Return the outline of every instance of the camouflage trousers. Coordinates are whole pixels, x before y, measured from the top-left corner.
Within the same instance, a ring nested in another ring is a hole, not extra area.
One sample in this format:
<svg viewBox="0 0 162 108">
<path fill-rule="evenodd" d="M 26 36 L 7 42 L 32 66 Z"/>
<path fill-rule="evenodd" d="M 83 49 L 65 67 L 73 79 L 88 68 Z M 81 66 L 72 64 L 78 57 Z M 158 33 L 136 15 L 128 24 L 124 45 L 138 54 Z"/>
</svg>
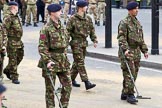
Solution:
<svg viewBox="0 0 162 108">
<path fill-rule="evenodd" d="M 11 79 L 18 79 L 19 74 L 17 72 L 18 65 L 19 65 L 23 58 L 24 54 L 24 48 L 23 47 L 21 48 L 7 47 L 7 51 L 9 60 L 8 59 L 8 64 L 4 70 L 5 71 L 9 72 L 11 76 Z"/>
<path fill-rule="evenodd" d="M 27 6 L 22 6 L 22 13 L 21 14 L 22 22 L 25 23 L 26 14 Z M 29 23 L 31 20 L 30 18 L 30 20 Z"/>
<path fill-rule="evenodd" d="M 74 58 L 73 64 L 71 70 L 71 79 L 74 80 L 75 80 L 75 79 L 77 76 L 79 72 L 82 81 L 87 81 L 88 80 L 88 76 L 85 68 L 85 63 L 84 63 L 86 51 L 86 47 L 80 47 L 76 46 L 78 47 L 71 46 L 71 47 L 73 54 L 73 60 Z"/>
<path fill-rule="evenodd" d="M 33 16 L 33 22 L 36 23 L 37 21 L 37 15 L 36 17 L 37 13 L 37 9 L 35 4 L 29 5 L 28 3 L 27 7 L 26 14 L 27 17 L 26 22 L 27 23 L 29 24 L 31 20 L 31 12 Z"/>
<path fill-rule="evenodd" d="M 89 4 L 88 14 L 89 12 L 89 14 L 93 14 L 94 19 L 97 20 L 97 5 L 95 4 Z"/>
<path fill-rule="evenodd" d="M 100 21 L 101 15 L 102 13 L 103 15 L 103 21 L 105 21 L 105 2 L 98 2 L 98 11 L 97 20 Z"/>
<path fill-rule="evenodd" d="M 63 10 L 64 14 L 64 22 L 66 22 L 68 17 L 69 9 L 69 4 L 67 3 L 65 3 L 64 8 L 64 12 Z"/>
<path fill-rule="evenodd" d="M 63 108 L 67 108 L 69 103 L 70 96 L 72 88 L 70 73 L 71 72 L 52 72 L 52 76 L 51 76 L 53 80 L 54 84 L 55 84 L 56 77 L 57 75 L 62 86 L 61 96 L 60 100 L 63 106 Z M 55 96 L 54 92 L 53 87 L 50 80 L 48 75 L 46 75 L 46 72 L 43 68 L 42 73 L 43 71 L 43 76 L 45 79 L 45 83 L 46 91 L 45 95 L 46 103 L 46 108 L 55 108 L 55 100 L 54 96 L 55 98 L 54 94 Z"/>
<path fill-rule="evenodd" d="M 131 77 L 127 67 L 124 61 L 122 59 L 121 63 L 121 67 L 123 74 L 123 80 L 124 78 L 123 82 L 123 86 L 122 93 L 129 94 L 133 94 L 134 92 L 134 85 L 131 79 Z M 131 70 L 131 72 L 133 76 L 135 81 L 136 81 L 140 65 L 139 63 L 140 63 L 139 59 L 138 61 L 128 61 L 129 66 Z"/>
</svg>

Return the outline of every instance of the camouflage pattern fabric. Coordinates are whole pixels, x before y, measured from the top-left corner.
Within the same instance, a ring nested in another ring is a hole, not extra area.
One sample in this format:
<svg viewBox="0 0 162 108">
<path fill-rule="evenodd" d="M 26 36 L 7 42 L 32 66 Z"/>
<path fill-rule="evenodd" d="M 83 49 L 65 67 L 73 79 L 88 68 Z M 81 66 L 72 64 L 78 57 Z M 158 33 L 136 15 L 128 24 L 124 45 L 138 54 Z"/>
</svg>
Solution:
<svg viewBox="0 0 162 108">
<path fill-rule="evenodd" d="M 28 0 L 27 3 L 27 8 L 26 13 L 27 17 L 26 22 L 27 23 L 29 24 L 31 20 L 31 12 L 33 16 L 33 22 L 36 23 L 37 21 L 37 15 L 36 17 L 37 13 L 36 0 Z"/>
<path fill-rule="evenodd" d="M 18 77 L 17 68 L 21 61 L 22 61 L 24 54 L 24 49 L 23 51 L 24 46 L 22 41 L 21 40 L 22 34 L 23 36 L 23 31 L 22 26 L 20 22 L 20 20 L 17 14 L 15 15 L 13 15 L 9 10 L 9 14 L 8 12 L 4 17 L 3 24 L 3 26 L 7 34 L 8 39 L 7 46 L 7 50 L 9 61 L 7 67 L 3 70 L 6 70 L 10 72 L 11 78 L 11 79 L 15 80 L 13 79 L 18 79 Z"/>
<path fill-rule="evenodd" d="M 106 5 L 105 0 L 98 0 L 98 10 L 97 21 L 100 21 L 101 15 L 102 13 L 103 15 L 103 21 L 105 21 L 105 7 Z"/>
<path fill-rule="evenodd" d="M 59 0 L 52 0 L 52 3 L 57 4 L 59 4 Z"/>
<path fill-rule="evenodd" d="M 2 47 L 6 47 L 7 45 L 7 35 L 4 30 L 2 25 L 0 22 L 0 76 L 4 77 L 2 75 L 3 66 L 3 62 L 5 54 L 2 52 Z"/>
<path fill-rule="evenodd" d="M 120 23 L 118 27 L 118 34 L 117 38 L 120 46 L 120 43 L 124 53 L 126 50 L 130 50 L 132 56 L 127 57 L 128 63 L 130 67 L 132 74 L 134 78 L 134 80 L 136 80 L 138 73 L 139 68 L 140 66 L 141 52 L 143 53 L 147 53 L 148 49 L 144 41 L 143 36 L 143 32 L 142 27 L 136 17 L 132 18 L 129 14 L 124 20 L 120 21 Z M 121 68 L 123 72 L 123 78 L 124 76 L 123 84 L 123 88 L 122 92 L 126 94 L 130 94 L 134 93 L 134 85 L 131 80 L 129 72 L 124 61 L 124 59 L 120 50 L 119 51 L 119 56 L 121 63 Z"/>
<path fill-rule="evenodd" d="M 70 4 L 70 0 L 65 0 L 64 11 L 63 9 L 64 15 L 64 22 L 66 22 L 68 17 L 69 9 Z"/>
<path fill-rule="evenodd" d="M 97 21 L 97 1 L 95 0 L 89 0 L 88 12 L 89 14 L 93 14 L 95 20 Z"/>
<path fill-rule="evenodd" d="M 46 66 L 48 62 L 52 61 L 55 63 L 51 71 L 53 78 L 54 83 L 55 83 L 56 75 L 58 76 L 59 80 L 62 85 L 61 98 L 60 100 L 63 106 L 63 107 L 67 108 L 68 106 L 69 101 L 71 92 L 71 87 L 70 68 L 70 64 L 66 54 L 66 50 L 68 46 L 69 36 L 68 38 L 67 30 L 61 25 L 61 21 L 59 21 L 59 24 L 57 24 L 50 19 L 48 23 L 44 26 L 40 32 L 40 36 L 38 50 L 39 48 L 39 53 L 41 56 L 38 66 L 39 67 L 43 69 L 42 74 L 42 75 L 45 79 L 46 89 L 46 104 L 47 108 L 55 108 L 54 94 L 53 93 L 52 84 L 48 82 L 50 81 L 46 71 L 45 71 L 47 67 L 44 66 Z M 46 65 L 43 65 L 44 64 Z"/>
<path fill-rule="evenodd" d="M 68 31 L 70 36 L 71 36 L 71 40 L 70 43 L 73 55 L 74 60 L 73 63 L 71 70 L 71 77 L 73 81 L 76 77 L 79 72 L 82 81 L 87 81 L 88 79 L 87 72 L 86 72 L 84 60 L 85 60 L 86 48 L 88 46 L 88 42 L 86 38 L 89 36 L 90 36 L 91 40 L 95 43 L 97 43 L 97 38 L 95 34 L 95 30 L 93 26 L 92 19 L 88 16 L 85 13 L 85 16 L 83 17 L 78 14 L 75 14 L 68 20 L 67 27 L 66 27 Z"/>
<path fill-rule="evenodd" d="M 22 13 L 21 14 L 22 22 L 25 23 L 26 14 L 27 6 L 27 2 L 26 4 L 25 0 L 21 0 L 22 6 Z M 30 22 L 30 21 L 29 20 L 29 22 Z"/>
</svg>

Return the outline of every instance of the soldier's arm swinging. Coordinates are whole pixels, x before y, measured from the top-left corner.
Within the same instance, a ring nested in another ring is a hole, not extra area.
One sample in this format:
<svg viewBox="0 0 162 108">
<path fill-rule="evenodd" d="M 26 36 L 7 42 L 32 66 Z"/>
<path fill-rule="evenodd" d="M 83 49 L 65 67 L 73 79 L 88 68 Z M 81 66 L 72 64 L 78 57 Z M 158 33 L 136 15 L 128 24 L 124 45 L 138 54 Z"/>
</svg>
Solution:
<svg viewBox="0 0 162 108">
<path fill-rule="evenodd" d="M 48 63 L 51 62 L 51 53 L 50 55 L 48 44 L 49 46 L 47 31 L 46 33 L 45 27 L 44 29 L 40 31 L 39 45 L 38 47 L 39 51 L 40 54 L 42 59 L 43 59 L 46 65 Z"/>
<path fill-rule="evenodd" d="M 124 54 L 125 52 L 126 51 L 129 50 L 128 42 L 127 41 L 127 36 L 128 32 L 127 28 L 128 30 L 126 23 L 123 21 L 122 20 L 119 24 L 118 29 L 118 36 L 117 37 L 119 45 L 122 47 Z M 123 45 L 120 45 L 121 44 Z M 128 51 L 128 52 L 129 52 L 130 51 Z"/>
</svg>

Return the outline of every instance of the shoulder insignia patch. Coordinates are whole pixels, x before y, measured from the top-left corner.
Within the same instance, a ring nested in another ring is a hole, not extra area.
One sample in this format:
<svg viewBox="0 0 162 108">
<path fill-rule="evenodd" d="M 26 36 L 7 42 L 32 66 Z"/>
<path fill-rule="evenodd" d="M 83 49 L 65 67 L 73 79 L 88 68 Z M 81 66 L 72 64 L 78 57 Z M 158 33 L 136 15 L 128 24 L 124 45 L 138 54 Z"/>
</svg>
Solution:
<svg viewBox="0 0 162 108">
<path fill-rule="evenodd" d="M 44 34 L 40 34 L 40 38 L 41 40 L 45 40 L 46 39 L 46 35 Z"/>
</svg>

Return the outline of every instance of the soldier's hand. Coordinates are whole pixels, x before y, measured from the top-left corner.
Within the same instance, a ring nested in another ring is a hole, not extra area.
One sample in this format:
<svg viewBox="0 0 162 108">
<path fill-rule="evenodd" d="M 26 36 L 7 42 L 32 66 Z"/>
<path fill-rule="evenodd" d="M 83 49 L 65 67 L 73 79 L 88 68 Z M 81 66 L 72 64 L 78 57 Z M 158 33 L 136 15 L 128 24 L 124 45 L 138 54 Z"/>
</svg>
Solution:
<svg viewBox="0 0 162 108">
<path fill-rule="evenodd" d="M 52 67 L 55 63 L 51 61 L 47 64 L 47 68 L 49 69 L 53 68 Z"/>
<path fill-rule="evenodd" d="M 125 54 L 128 58 L 129 55 L 129 57 L 133 57 L 133 52 L 129 50 L 127 50 L 126 49 Z"/>
<path fill-rule="evenodd" d="M 130 51 L 128 50 L 125 51 L 125 56 L 129 56 L 130 55 Z"/>
<path fill-rule="evenodd" d="M 5 53 L 6 53 L 6 47 L 3 46 L 2 48 L 2 52 Z"/>
<path fill-rule="evenodd" d="M 146 59 L 148 58 L 148 53 L 144 53 L 145 60 Z"/>
<path fill-rule="evenodd" d="M 97 47 L 97 43 L 94 43 L 94 47 L 96 48 Z"/>
</svg>

